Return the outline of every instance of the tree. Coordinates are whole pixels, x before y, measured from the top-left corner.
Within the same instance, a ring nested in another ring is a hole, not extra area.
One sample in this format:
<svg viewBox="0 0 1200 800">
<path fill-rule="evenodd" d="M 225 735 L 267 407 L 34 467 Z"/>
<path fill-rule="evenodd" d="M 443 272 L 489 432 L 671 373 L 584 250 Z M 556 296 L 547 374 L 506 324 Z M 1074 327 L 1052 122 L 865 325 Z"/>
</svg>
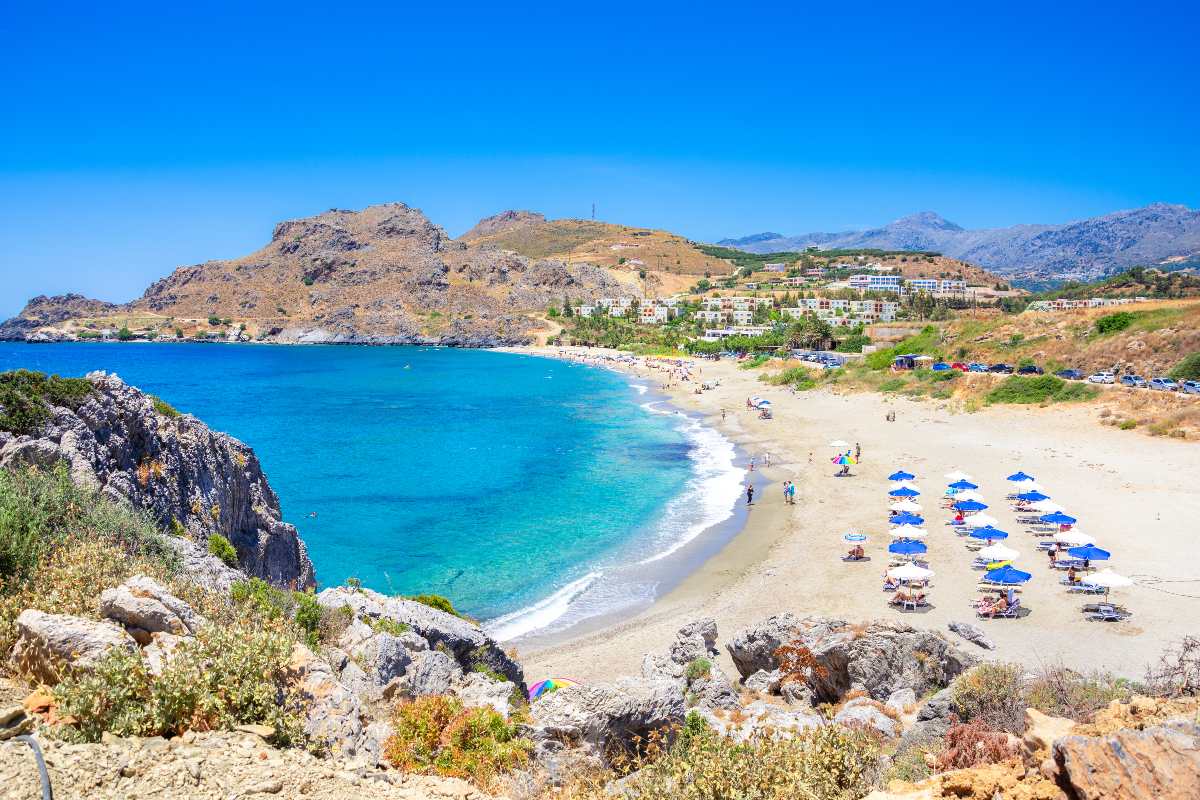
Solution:
<svg viewBox="0 0 1200 800">
<path fill-rule="evenodd" d="M 120 341 L 128 341 L 133 339 L 134 335 L 127 326 L 122 326 L 118 332 L 117 337 Z"/>
<path fill-rule="evenodd" d="M 826 322 L 813 316 L 803 315 L 789 326 L 786 333 L 786 340 L 789 347 L 810 349 L 823 348 L 832 338 L 832 330 Z"/>
<path fill-rule="evenodd" d="M 563 317 L 574 317 L 574 312 L 569 299 L 565 294 L 563 300 L 562 313 Z"/>
</svg>

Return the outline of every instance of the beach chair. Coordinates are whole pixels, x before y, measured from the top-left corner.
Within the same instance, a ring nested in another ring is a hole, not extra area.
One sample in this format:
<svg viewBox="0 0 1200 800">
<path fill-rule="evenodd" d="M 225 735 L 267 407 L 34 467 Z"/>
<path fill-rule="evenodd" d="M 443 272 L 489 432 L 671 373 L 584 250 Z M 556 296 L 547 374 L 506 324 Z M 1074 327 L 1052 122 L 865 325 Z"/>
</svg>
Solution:
<svg viewBox="0 0 1200 800">
<path fill-rule="evenodd" d="M 997 613 L 994 617 L 1001 618 L 1005 618 L 1014 619 L 1018 618 L 1019 611 L 1021 607 L 1020 599 L 1016 598 L 1005 610 Z"/>
<path fill-rule="evenodd" d="M 1107 604 L 1099 604 L 1096 611 L 1091 612 L 1087 614 L 1088 618 L 1094 621 L 1114 622 L 1123 620 L 1126 616 L 1117 607 Z"/>
</svg>

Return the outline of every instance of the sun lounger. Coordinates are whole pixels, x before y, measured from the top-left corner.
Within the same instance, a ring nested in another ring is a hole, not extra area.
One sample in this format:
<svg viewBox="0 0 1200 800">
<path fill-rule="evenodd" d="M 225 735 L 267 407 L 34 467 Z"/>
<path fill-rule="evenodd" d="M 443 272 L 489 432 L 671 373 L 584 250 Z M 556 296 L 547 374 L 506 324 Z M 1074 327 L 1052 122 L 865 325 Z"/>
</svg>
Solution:
<svg viewBox="0 0 1200 800">
<path fill-rule="evenodd" d="M 1115 606 L 1107 604 L 1098 604 L 1095 611 L 1086 613 L 1087 618 L 1096 621 L 1122 621 L 1127 615 L 1127 613 Z"/>
</svg>

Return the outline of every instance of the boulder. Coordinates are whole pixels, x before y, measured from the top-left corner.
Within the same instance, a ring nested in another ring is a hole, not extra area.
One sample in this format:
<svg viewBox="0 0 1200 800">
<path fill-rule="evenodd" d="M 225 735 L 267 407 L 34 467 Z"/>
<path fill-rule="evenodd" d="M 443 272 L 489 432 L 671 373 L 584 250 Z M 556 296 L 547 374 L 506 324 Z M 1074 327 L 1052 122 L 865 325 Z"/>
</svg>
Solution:
<svg viewBox="0 0 1200 800">
<path fill-rule="evenodd" d="M 450 688 L 451 692 L 457 696 L 469 707 L 491 707 L 507 719 L 511 713 L 511 700 L 516 687 L 511 681 L 497 681 L 480 673 L 470 673 Z"/>
<path fill-rule="evenodd" d="M 1122 729 L 1110 735 L 1097 737 L 1067 736 L 1053 743 L 1053 758 L 1059 769 L 1059 783 L 1070 785 L 1072 796 L 1081 800 L 1119 800 L 1161 797 L 1200 798 L 1200 725 L 1190 720 L 1180 720 L 1142 730 Z"/>
<path fill-rule="evenodd" d="M 100 598 L 100 614 L 131 628 L 139 628 L 149 633 L 163 632 L 179 636 L 195 634 L 204 621 L 188 604 L 176 597 L 150 577 L 139 575 L 129 579 L 119 586 L 102 592 Z"/>
<path fill-rule="evenodd" d="M 705 618 L 686 625 L 677 632 L 675 639 L 671 646 L 669 654 L 671 660 L 678 664 L 686 665 L 699 658 L 713 659 L 717 654 L 716 646 L 717 632 L 716 622 L 711 618 Z"/>
<path fill-rule="evenodd" d="M 298 692 L 304 702 L 304 732 L 315 742 L 337 755 L 354 756 L 364 729 L 363 710 L 356 694 L 338 681 L 329 665 L 320 659 L 305 646 L 298 644 L 293 647 L 288 664 L 289 682 Z"/>
<path fill-rule="evenodd" d="M 781 684 L 781 671 L 777 668 L 770 671 L 760 670 L 743 679 L 743 685 L 749 690 L 765 694 L 773 694 L 779 691 Z"/>
<path fill-rule="evenodd" d="M 782 699 L 790 705 L 795 705 L 809 707 L 814 706 L 814 697 L 812 691 L 806 682 L 794 680 L 784 682 L 779 685 L 779 693 Z"/>
<path fill-rule="evenodd" d="M 1043 751 L 1048 751 L 1057 739 L 1070 735 L 1077 725 L 1076 721 L 1066 718 L 1052 717 L 1032 708 L 1028 708 L 1025 712 L 1026 729 L 1022 740 L 1026 753 L 1031 756 Z"/>
<path fill-rule="evenodd" d="M 532 704 L 530 730 L 536 741 L 552 740 L 581 748 L 587 753 L 602 760 L 614 751 L 630 747 L 635 737 L 644 738 L 653 732 L 683 722 L 685 711 L 684 699 L 677 684 L 671 681 L 624 678 L 610 684 L 568 686 L 544 696 Z"/>
<path fill-rule="evenodd" d="M 901 688 L 891 693 L 887 699 L 885 705 L 899 714 L 906 713 L 906 709 L 916 705 L 917 697 L 915 691 L 910 688 Z"/>
<path fill-rule="evenodd" d="M 51 614 L 27 608 L 16 619 L 17 637 L 10 656 L 14 671 L 29 675 L 47 684 L 57 684 L 67 669 L 87 671 L 115 648 L 137 651 L 137 643 L 122 627 L 109 621 L 96 621 L 67 615 Z"/>
<path fill-rule="evenodd" d="M 397 676 L 399 681 L 396 695 L 412 698 L 430 695 L 443 695 L 448 693 L 453 685 L 461 681 L 463 677 L 462 671 L 452 657 L 438 650 L 416 653 L 403 675 Z"/>
<path fill-rule="evenodd" d="M 787 709 L 761 701 L 753 701 L 734 714 L 706 709 L 698 711 L 714 731 L 739 741 L 744 741 L 755 735 L 767 735 L 778 738 L 789 738 L 797 733 L 824 725 L 825 719 L 813 709 L 795 710 Z"/>
<path fill-rule="evenodd" d="M 871 729 L 890 739 L 900 735 L 900 724 L 887 715 L 873 702 L 863 697 L 849 701 L 833 718 L 833 722 L 847 727 L 855 727 Z"/>
<path fill-rule="evenodd" d="M 692 681 L 688 688 L 688 704 L 698 708 L 717 708 L 732 709 L 741 705 L 738 692 L 724 672 L 714 665 L 707 676 Z"/>
<path fill-rule="evenodd" d="M 148 670 L 151 674 L 156 676 L 161 675 L 165 667 L 173 657 L 178 646 L 187 640 L 187 638 L 170 633 L 158 631 L 150 635 L 150 643 L 141 651 Z"/>
<path fill-rule="evenodd" d="M 984 649 L 990 650 L 995 649 L 995 645 L 993 641 L 987 637 L 983 630 L 976 626 L 965 623 L 951 621 L 948 625 L 949 630 Z"/>
<path fill-rule="evenodd" d="M 801 620 L 788 612 L 770 617 L 756 625 L 738 632 L 725 646 L 742 677 L 746 678 L 759 671 L 770 672 L 778 666 L 774 653 L 780 646 L 797 639 L 803 630 Z"/>
</svg>

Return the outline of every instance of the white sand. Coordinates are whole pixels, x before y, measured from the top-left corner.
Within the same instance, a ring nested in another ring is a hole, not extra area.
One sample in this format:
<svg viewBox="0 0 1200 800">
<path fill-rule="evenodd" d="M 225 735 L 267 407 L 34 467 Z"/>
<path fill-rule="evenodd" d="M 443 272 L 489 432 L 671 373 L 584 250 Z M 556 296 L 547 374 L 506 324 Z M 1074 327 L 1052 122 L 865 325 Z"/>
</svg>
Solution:
<svg viewBox="0 0 1200 800">
<path fill-rule="evenodd" d="M 796 507 L 785 507 L 777 484 L 761 493 L 745 529 L 685 582 L 644 612 L 604 630 L 521 653 L 530 679 L 562 674 L 590 682 L 638 672 L 643 653 L 665 649 L 677 627 L 701 616 L 715 617 L 722 637 L 775 613 L 819 614 L 855 621 L 882 618 L 943 630 L 950 620 L 973 622 L 998 644 L 989 657 L 1036 664 L 1064 662 L 1071 667 L 1104 669 L 1137 678 L 1173 639 L 1200 630 L 1200 446 L 1098 425 L 1088 406 L 1038 408 L 996 407 L 972 414 L 954 413 L 935 404 L 868 394 L 793 393 L 756 381 L 760 370 L 742 371 L 730 362 L 699 362 L 705 380 L 721 379 L 717 389 L 695 396 L 692 383 L 667 391 L 678 406 L 708 415 L 709 422 L 753 453 L 771 452 L 771 480 L 794 479 L 798 486 Z M 1035 546 L 1038 539 L 1016 523 L 1005 476 L 1020 469 L 1034 475 L 1046 493 L 1080 519 L 1079 527 L 1114 555 L 1106 565 L 1139 583 L 1112 596 L 1133 613 L 1127 622 L 1104 623 L 1087 620 L 1079 609 L 1095 597 L 1068 593 Z M 1034 574 L 1020 595 L 1030 614 L 1021 619 L 977 620 L 970 604 L 979 594 L 971 553 L 946 524 L 951 514 L 939 506 L 946 473 L 955 468 L 971 474 L 1009 538 L 1005 544 L 1022 553 L 1015 565 Z M 930 565 L 937 575 L 928 593 L 933 608 L 918 614 L 889 608 L 881 584 L 887 561 L 887 475 L 901 467 L 916 474 L 927 524 Z M 864 460 L 851 479 L 835 479 L 828 441 L 861 442 Z M 848 547 L 841 535 L 851 530 L 867 533 L 869 562 L 850 564 L 839 560 Z M 751 393 L 772 399 L 775 419 L 761 420 L 744 406 Z M 523 351 L 552 356 L 558 348 Z M 887 410 L 896 410 L 896 422 L 884 421 Z"/>
</svg>

